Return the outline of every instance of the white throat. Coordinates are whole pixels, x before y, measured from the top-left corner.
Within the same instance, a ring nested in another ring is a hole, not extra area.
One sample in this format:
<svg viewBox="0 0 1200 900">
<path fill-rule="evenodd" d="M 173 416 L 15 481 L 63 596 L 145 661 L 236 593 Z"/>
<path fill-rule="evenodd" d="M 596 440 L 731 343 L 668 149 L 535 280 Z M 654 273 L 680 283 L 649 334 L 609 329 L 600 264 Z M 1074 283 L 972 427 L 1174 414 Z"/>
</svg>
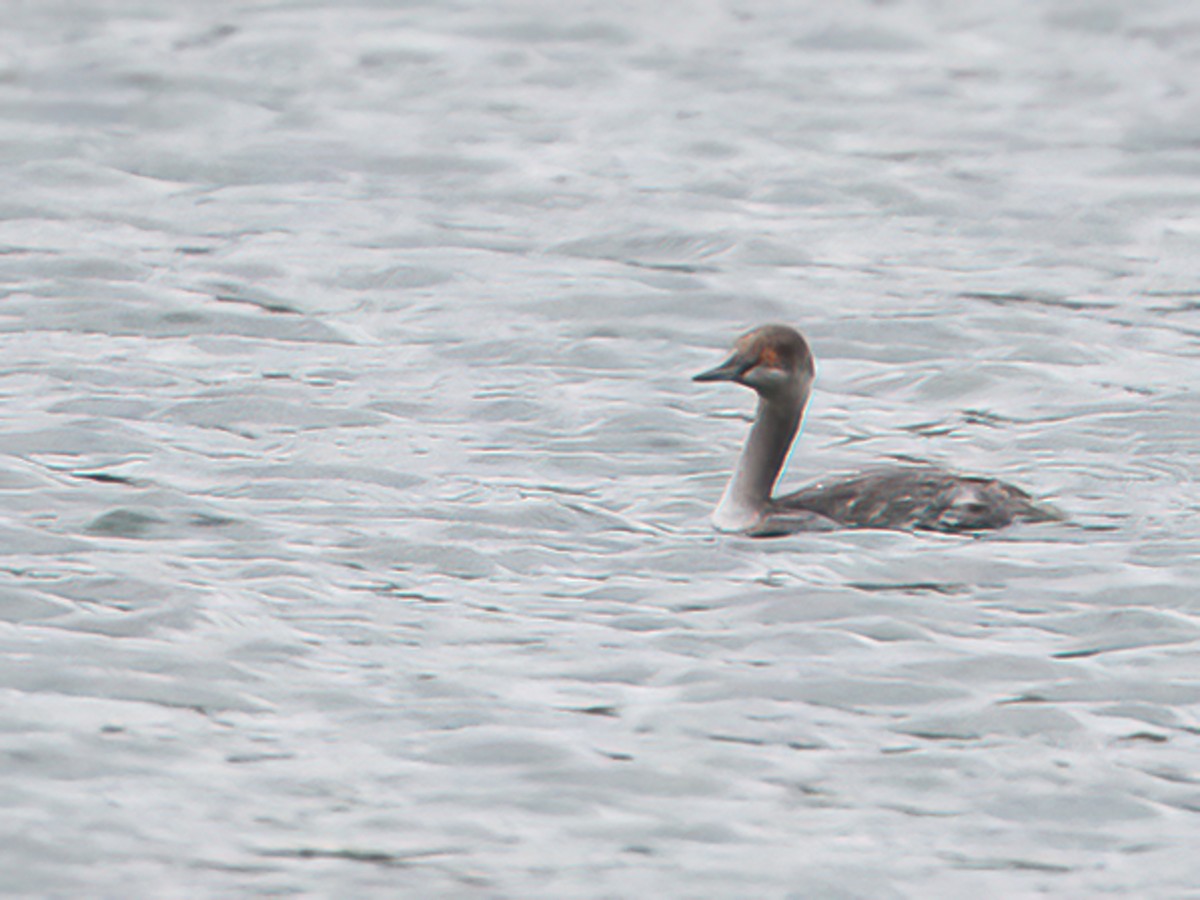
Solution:
<svg viewBox="0 0 1200 900">
<path fill-rule="evenodd" d="M 811 383 L 798 385 L 797 389 L 759 398 L 757 415 L 732 476 L 719 503 L 712 516 L 714 527 L 723 532 L 744 532 L 753 529 L 769 509 L 772 493 L 799 428 L 810 391 Z"/>
</svg>

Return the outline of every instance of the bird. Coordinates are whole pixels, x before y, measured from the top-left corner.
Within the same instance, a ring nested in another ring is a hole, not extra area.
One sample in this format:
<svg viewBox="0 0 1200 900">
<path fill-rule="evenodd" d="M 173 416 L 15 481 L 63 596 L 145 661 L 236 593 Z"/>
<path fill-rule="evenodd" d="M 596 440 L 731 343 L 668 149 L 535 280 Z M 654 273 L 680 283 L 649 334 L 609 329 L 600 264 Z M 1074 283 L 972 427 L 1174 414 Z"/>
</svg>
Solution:
<svg viewBox="0 0 1200 900">
<path fill-rule="evenodd" d="M 956 474 L 932 465 L 920 463 L 882 465 L 857 474 L 819 481 L 783 496 L 773 496 L 776 483 L 802 423 L 815 378 L 815 359 L 803 334 L 786 324 L 765 324 L 738 337 L 727 361 L 692 378 L 697 382 L 733 382 L 753 389 L 758 395 L 757 415 L 734 471 L 711 518 L 716 530 L 758 537 L 772 537 L 801 532 L 857 528 L 973 534 L 1002 528 L 1017 522 L 1047 522 L 1064 518 L 1053 506 L 1036 500 L 1022 489 L 993 478 Z"/>
</svg>

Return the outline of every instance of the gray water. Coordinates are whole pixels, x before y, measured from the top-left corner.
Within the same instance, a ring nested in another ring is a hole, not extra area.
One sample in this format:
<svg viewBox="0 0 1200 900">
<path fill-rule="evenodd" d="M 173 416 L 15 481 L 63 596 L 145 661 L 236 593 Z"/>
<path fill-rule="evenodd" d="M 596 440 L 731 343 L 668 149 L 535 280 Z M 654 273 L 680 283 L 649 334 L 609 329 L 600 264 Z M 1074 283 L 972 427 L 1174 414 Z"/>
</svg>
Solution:
<svg viewBox="0 0 1200 900">
<path fill-rule="evenodd" d="M 850 898 L 1200 896 L 1200 524 L 1195 461 L 1200 450 L 1200 8 L 1188 0 L 1053 2 L 501 2 L 43 0 L 8 5 L 0 38 L 0 493 L 1 887 L 39 897 Z M 1071 519 L 979 539 L 862 531 L 756 541 L 714 535 L 707 522 L 753 411 L 746 391 L 691 384 L 740 331 L 767 320 L 800 326 L 819 357 L 819 384 L 784 486 L 899 454 L 1006 479 L 1056 503 Z"/>
</svg>

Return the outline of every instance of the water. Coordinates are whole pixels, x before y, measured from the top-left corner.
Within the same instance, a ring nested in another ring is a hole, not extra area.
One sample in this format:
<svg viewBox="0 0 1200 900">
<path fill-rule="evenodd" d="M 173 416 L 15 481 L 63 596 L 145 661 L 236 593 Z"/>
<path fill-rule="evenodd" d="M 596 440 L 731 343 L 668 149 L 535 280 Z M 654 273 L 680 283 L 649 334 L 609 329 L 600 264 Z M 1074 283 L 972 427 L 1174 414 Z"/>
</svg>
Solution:
<svg viewBox="0 0 1200 900">
<path fill-rule="evenodd" d="M 619 3 L 41 2 L 9 8 L 0 42 L 0 391 L 3 889 L 24 896 L 798 897 L 1184 896 L 1200 882 L 1198 598 L 1200 247 L 1200 13 L 1192 3 Z M 1005 478 L 1061 505 L 1072 524 L 1028 527 L 984 539 L 856 531 L 759 542 L 713 535 L 706 521 L 745 432 L 752 399 L 737 388 L 692 385 L 740 330 L 773 319 L 801 326 L 819 358 L 819 386 L 786 485 L 901 453 Z"/>
</svg>

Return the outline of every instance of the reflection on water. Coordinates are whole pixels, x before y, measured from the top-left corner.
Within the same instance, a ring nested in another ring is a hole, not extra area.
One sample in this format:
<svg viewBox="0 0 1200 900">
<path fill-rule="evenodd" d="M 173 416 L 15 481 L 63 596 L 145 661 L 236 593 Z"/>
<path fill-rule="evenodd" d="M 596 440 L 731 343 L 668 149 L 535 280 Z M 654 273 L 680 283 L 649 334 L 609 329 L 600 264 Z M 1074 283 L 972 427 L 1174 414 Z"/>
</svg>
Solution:
<svg viewBox="0 0 1200 900">
<path fill-rule="evenodd" d="M 5 889 L 24 895 L 176 895 L 649 896 L 1180 895 L 1194 885 L 1198 543 L 1197 313 L 1196 10 L 1180 0 L 1118 5 L 854 4 L 798 10 L 775 4 L 561 7 L 520 0 L 498 5 L 288 2 L 184 7 L 52 0 L 12 11 L 3 36 L 0 363 L 0 617 Z M 840 531 L 762 543 L 713 535 L 707 523 L 751 414 L 750 397 L 699 392 L 688 379 L 740 330 L 773 319 L 801 327 L 818 355 L 819 383 L 784 485 L 900 455 L 1003 478 L 1060 504 L 1071 520 L 987 538 Z"/>
</svg>

